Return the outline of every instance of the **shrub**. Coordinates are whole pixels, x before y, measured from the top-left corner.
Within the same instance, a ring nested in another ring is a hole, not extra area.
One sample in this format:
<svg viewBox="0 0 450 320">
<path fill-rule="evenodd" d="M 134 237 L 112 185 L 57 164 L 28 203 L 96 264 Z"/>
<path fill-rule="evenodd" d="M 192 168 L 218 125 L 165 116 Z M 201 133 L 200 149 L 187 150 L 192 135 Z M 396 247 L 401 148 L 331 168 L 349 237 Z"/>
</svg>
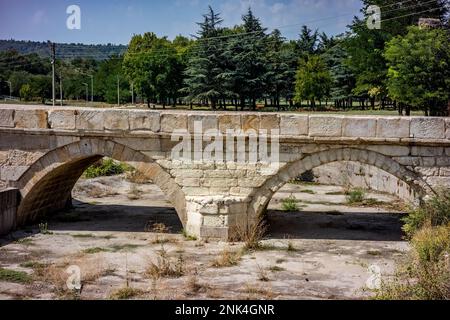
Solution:
<svg viewBox="0 0 450 320">
<path fill-rule="evenodd" d="M 143 294 L 143 290 L 142 292 L 141 290 L 129 287 L 125 287 L 116 291 L 111 294 L 110 299 L 115 300 L 125 300 L 129 299 L 134 298 Z"/>
<path fill-rule="evenodd" d="M 364 201 L 366 194 L 364 190 L 360 188 L 356 188 L 351 190 L 350 190 L 346 193 L 347 195 L 347 202 L 350 204 L 361 203 Z"/>
<path fill-rule="evenodd" d="M 99 161 L 87 169 L 84 174 L 86 178 L 90 179 L 102 176 L 109 176 L 118 175 L 130 170 L 130 168 L 126 165 L 115 161 L 109 158 L 107 158 Z"/>
<path fill-rule="evenodd" d="M 433 227 L 429 226 L 424 227 L 415 233 L 411 241 L 411 243 L 417 255 L 418 259 L 421 263 L 433 262 L 437 262 L 441 259 L 443 255 L 450 252 L 450 224 L 446 226 Z"/>
<path fill-rule="evenodd" d="M 380 299 L 388 299 L 439 300 L 450 299 L 450 224 L 449 220 L 450 210 L 450 203 L 448 195 L 441 191 L 440 193 L 427 202 L 423 204 L 417 209 L 412 211 L 409 216 L 405 219 L 406 223 L 404 228 L 410 238 L 410 241 L 413 251 L 411 255 L 408 259 L 401 267 L 392 281 L 382 283 L 381 289 L 377 291 L 375 298 Z"/>
<path fill-rule="evenodd" d="M 447 225 L 450 221 L 450 196 L 448 190 L 440 190 L 436 195 L 416 209 L 411 211 L 407 217 L 402 220 L 405 222 L 403 229 L 408 236 L 412 237 L 417 230 L 428 224 L 432 226 Z"/>
<path fill-rule="evenodd" d="M 282 207 L 284 211 L 292 212 L 293 211 L 297 211 L 299 210 L 298 201 L 292 194 L 291 196 L 282 200 Z"/>
</svg>

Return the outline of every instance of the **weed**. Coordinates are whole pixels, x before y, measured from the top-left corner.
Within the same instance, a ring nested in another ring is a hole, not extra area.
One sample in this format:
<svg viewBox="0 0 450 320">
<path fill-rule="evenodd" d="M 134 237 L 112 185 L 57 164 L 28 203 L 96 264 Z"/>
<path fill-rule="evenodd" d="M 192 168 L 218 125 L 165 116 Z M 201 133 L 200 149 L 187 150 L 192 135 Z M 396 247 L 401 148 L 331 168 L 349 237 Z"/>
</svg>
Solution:
<svg viewBox="0 0 450 320">
<path fill-rule="evenodd" d="M 161 249 L 158 254 L 157 260 L 156 264 L 152 262 L 146 272 L 151 278 L 155 280 L 161 278 L 161 277 L 178 278 L 185 274 L 185 265 L 184 267 L 185 262 L 183 257 L 180 253 L 177 260 L 173 261 L 168 255 L 167 251 L 165 250 L 163 245 L 161 245 Z"/>
<path fill-rule="evenodd" d="M 239 251 L 237 252 L 232 251 L 227 248 L 226 247 L 212 263 L 211 266 L 217 268 L 229 267 L 234 266 L 238 264 L 242 257 L 242 252 Z"/>
<path fill-rule="evenodd" d="M 362 203 L 364 201 L 366 194 L 366 192 L 361 188 L 354 188 L 356 189 L 352 189 L 346 192 L 347 198 L 347 202 L 350 204 Z"/>
<path fill-rule="evenodd" d="M 89 248 L 82 251 L 83 253 L 88 254 L 94 254 L 102 252 L 107 252 L 111 251 L 106 248 L 96 247 L 92 247 L 94 248 Z"/>
<path fill-rule="evenodd" d="M 41 223 L 38 225 L 39 229 L 39 232 L 44 235 L 49 235 L 54 234 L 48 230 L 48 225 L 46 221 L 45 223 Z"/>
<path fill-rule="evenodd" d="M 272 272 L 280 272 L 285 271 L 285 269 L 281 267 L 277 266 L 272 266 L 271 268 L 270 266 L 268 270 Z"/>
<path fill-rule="evenodd" d="M 143 291 L 141 290 L 129 287 L 125 287 L 120 289 L 119 289 L 111 294 L 110 297 L 110 299 L 115 300 L 127 300 L 133 298 L 134 298 L 143 294 Z"/>
<path fill-rule="evenodd" d="M 284 211 L 292 212 L 297 211 L 299 211 L 298 201 L 292 194 L 291 196 L 282 200 L 282 207 Z"/>
<path fill-rule="evenodd" d="M 29 275 L 25 272 L 21 271 L 17 271 L 9 269 L 1 268 L 0 266 L 0 281 L 4 281 L 9 282 L 24 284 L 30 283 L 32 280 L 31 276 Z"/>
<path fill-rule="evenodd" d="M 84 177 L 90 179 L 102 176 L 111 176 L 118 175 L 130 170 L 130 167 L 124 164 L 115 161 L 109 158 L 104 159 L 100 160 L 96 163 L 88 168 L 84 173 Z"/>
<path fill-rule="evenodd" d="M 316 192 L 312 190 L 308 189 L 304 189 L 306 190 L 301 190 L 300 193 L 311 194 L 313 195 L 317 193 Z"/>
<path fill-rule="evenodd" d="M 197 237 L 189 234 L 184 228 L 181 232 L 181 233 L 185 239 L 185 240 L 190 241 L 197 241 Z"/>
</svg>

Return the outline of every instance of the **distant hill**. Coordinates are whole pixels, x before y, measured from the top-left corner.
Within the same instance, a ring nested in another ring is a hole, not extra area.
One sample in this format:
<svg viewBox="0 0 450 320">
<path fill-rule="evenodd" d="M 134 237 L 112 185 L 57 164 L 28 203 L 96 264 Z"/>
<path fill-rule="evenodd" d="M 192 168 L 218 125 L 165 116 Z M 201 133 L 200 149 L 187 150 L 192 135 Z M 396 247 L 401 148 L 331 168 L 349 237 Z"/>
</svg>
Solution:
<svg viewBox="0 0 450 320">
<path fill-rule="evenodd" d="M 110 44 L 104 45 L 95 45 L 77 44 L 73 43 L 69 44 L 60 44 L 56 43 L 56 51 L 57 57 L 64 59 L 85 58 L 92 58 L 96 60 L 104 60 L 111 56 L 124 54 L 128 46 L 122 45 L 114 45 Z M 50 52 L 49 45 L 45 42 L 27 41 L 5 40 L 0 40 L 0 52 L 10 50 L 15 50 L 22 54 L 28 54 L 35 53 L 43 57 L 50 57 Z"/>
</svg>

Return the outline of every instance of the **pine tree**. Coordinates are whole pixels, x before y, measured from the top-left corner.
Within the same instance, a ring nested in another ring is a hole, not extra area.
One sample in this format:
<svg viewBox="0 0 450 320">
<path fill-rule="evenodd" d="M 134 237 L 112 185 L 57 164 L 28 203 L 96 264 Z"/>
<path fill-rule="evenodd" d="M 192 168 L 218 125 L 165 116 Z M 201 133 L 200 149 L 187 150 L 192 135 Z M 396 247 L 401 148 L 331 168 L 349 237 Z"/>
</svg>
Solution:
<svg viewBox="0 0 450 320">
<path fill-rule="evenodd" d="M 220 80 L 223 72 L 221 57 L 221 51 L 223 47 L 223 41 L 220 37 L 222 30 L 220 26 L 223 20 L 220 18 L 220 14 L 215 13 L 211 6 L 209 12 L 203 16 L 204 21 L 198 24 L 200 28 L 197 38 L 197 44 L 189 60 L 186 72 L 185 86 L 182 91 L 187 94 L 187 99 L 191 102 L 195 100 L 200 101 L 210 101 L 212 110 L 216 109 L 217 103 L 219 99 L 223 94 L 223 88 Z"/>
</svg>

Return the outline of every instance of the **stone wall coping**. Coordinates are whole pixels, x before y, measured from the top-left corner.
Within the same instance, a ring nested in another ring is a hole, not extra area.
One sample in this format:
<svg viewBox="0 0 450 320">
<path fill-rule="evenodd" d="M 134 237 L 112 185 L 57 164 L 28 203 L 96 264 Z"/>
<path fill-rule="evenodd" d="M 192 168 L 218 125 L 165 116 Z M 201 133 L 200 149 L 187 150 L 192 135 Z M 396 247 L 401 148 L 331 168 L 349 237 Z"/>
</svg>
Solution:
<svg viewBox="0 0 450 320">
<path fill-rule="evenodd" d="M 229 129 L 257 130 L 268 129 L 280 129 L 280 137 L 284 140 L 307 141 L 343 141 L 359 143 L 366 141 L 375 142 L 400 143 L 405 144 L 410 143 L 445 144 L 449 143 L 450 122 L 448 118 L 438 117 L 417 117 L 349 115 L 321 114 L 251 112 L 229 112 L 221 111 L 217 112 L 199 111 L 110 108 L 59 107 L 26 105 L 10 105 L 0 104 L 0 130 L 33 130 L 25 132 L 33 132 L 41 130 L 47 132 L 69 134 L 73 131 L 77 135 L 94 135 L 129 137 L 136 137 L 163 136 L 170 135 L 175 129 L 194 130 L 194 122 L 203 119 L 203 131 L 210 129 L 216 129 L 224 133 Z"/>
</svg>

